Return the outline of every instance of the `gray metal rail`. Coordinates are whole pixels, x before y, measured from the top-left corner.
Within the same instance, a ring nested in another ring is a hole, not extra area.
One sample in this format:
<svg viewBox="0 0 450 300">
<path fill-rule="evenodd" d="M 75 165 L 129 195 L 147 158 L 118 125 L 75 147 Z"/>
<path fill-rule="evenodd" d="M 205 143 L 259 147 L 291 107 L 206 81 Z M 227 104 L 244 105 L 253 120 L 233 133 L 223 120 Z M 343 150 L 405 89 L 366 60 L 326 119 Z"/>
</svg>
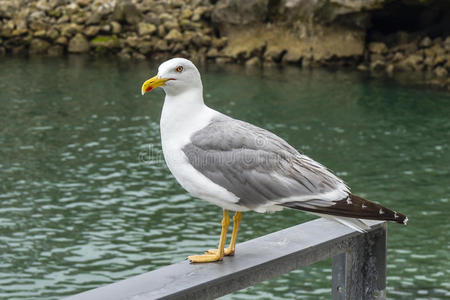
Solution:
<svg viewBox="0 0 450 300">
<path fill-rule="evenodd" d="M 127 299 L 133 300 L 152 299 L 210 299 L 222 296 L 328 258 L 333 257 L 332 284 L 332 299 L 385 299 L 386 275 L 386 222 L 370 222 L 371 230 L 364 235 L 344 226 L 322 219 L 318 219 L 238 244 L 236 256 L 224 258 L 223 262 L 202 264 L 190 264 L 187 260 L 140 275 L 69 297 L 68 300 Z"/>
</svg>

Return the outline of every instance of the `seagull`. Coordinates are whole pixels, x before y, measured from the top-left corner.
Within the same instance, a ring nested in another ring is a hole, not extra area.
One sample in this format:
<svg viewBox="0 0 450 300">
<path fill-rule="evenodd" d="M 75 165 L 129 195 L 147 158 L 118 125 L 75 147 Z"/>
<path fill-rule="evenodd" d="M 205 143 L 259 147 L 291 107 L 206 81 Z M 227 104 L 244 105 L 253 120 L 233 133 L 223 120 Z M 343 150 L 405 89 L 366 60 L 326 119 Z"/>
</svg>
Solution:
<svg viewBox="0 0 450 300">
<path fill-rule="evenodd" d="M 205 105 L 203 97 L 203 88 L 200 73 L 192 62 L 183 58 L 172 58 L 159 66 L 157 75 L 144 82 L 141 88 L 142 95 L 160 86 L 166 93 L 160 121 L 160 129 L 163 153 L 167 166 L 180 185 L 192 195 L 223 208 L 222 226 L 218 248 L 209 250 L 201 255 L 194 255 L 187 257 L 191 262 L 196 263 L 221 261 L 224 256 L 234 255 L 239 226 L 243 212 L 250 211 L 261 213 L 278 211 L 287 208 L 304 211 L 338 222 L 360 232 L 364 232 L 371 228 L 361 219 L 393 221 L 406 225 L 408 218 L 402 214 L 353 194 L 345 183 L 324 166 L 298 151 L 277 135 L 249 123 L 232 118 Z M 225 244 L 229 225 L 229 211 L 234 211 L 232 233 L 229 247 L 225 248 Z"/>
</svg>

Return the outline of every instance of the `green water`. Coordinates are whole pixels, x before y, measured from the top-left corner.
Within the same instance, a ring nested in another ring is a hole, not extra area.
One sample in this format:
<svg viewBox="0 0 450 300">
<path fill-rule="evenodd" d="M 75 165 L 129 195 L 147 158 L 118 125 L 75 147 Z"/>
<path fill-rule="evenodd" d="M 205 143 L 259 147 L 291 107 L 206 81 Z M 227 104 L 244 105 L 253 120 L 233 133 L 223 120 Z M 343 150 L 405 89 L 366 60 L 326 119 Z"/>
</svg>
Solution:
<svg viewBox="0 0 450 300">
<path fill-rule="evenodd" d="M 216 245 L 220 229 L 221 209 L 190 196 L 176 183 L 161 158 L 159 123 L 163 93 L 157 90 L 141 98 L 140 84 L 156 72 L 156 65 L 145 62 L 129 62 L 71 57 L 65 59 L 38 59 L 0 58 L 0 299 L 57 299 L 182 260 L 188 255 L 197 254 Z M 388 235 L 388 298 L 393 299 L 448 299 L 450 295 L 449 195 L 450 171 L 450 94 L 398 84 L 389 80 L 363 78 L 360 73 L 283 69 L 249 70 L 239 67 L 204 66 L 202 70 L 207 104 L 218 110 L 274 131 L 298 149 L 331 168 L 352 187 L 353 191 L 408 215 L 410 221 L 408 227 L 390 223 Z M 325 261 L 225 297 L 236 299 L 301 299 L 330 299 L 331 261 Z M 239 241 L 247 240 L 313 219 L 310 215 L 288 210 L 270 215 L 244 213 Z"/>
</svg>

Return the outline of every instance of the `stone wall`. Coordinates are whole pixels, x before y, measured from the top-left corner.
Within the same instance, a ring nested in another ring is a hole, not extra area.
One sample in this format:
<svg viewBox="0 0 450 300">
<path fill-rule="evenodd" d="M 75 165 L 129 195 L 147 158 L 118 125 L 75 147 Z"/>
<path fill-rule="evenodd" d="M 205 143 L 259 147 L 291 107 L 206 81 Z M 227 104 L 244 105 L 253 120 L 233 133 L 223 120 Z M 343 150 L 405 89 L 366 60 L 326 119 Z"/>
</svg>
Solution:
<svg viewBox="0 0 450 300">
<path fill-rule="evenodd" d="M 0 0 L 0 56 L 6 54 L 46 55 L 57 56 L 69 53 L 88 53 L 94 55 L 117 55 L 125 59 L 143 59 L 148 58 L 159 60 L 175 56 L 180 56 L 199 61 L 209 60 L 219 63 L 239 63 L 255 66 L 290 64 L 304 67 L 317 66 L 336 66 L 347 65 L 363 71 L 392 75 L 397 73 L 418 72 L 425 74 L 429 83 L 450 87 L 448 72 L 450 72 L 450 2 L 435 0 L 223 0 L 78 0 Z"/>
<path fill-rule="evenodd" d="M 59 0 L 0 0 L 0 54 L 4 53 L 59 56 L 68 53 L 76 53 L 105 54 L 114 53 L 123 58 L 143 59 L 150 57 L 157 59 L 177 55 L 195 59 L 204 58 L 210 49 L 221 50 L 226 43 L 226 39 L 217 37 L 210 23 L 210 17 L 213 6 L 207 1 L 184 1 L 180 0 L 160 1 L 79 0 L 75 1 Z"/>
</svg>

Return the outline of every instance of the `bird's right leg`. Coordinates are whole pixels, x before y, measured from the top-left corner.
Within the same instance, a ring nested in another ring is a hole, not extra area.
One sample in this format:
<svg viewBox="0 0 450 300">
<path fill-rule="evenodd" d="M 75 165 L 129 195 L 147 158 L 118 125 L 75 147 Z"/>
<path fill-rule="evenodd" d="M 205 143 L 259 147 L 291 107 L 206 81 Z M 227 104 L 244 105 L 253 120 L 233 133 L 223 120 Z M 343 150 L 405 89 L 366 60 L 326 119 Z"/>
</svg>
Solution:
<svg viewBox="0 0 450 300">
<path fill-rule="evenodd" d="M 220 238 L 219 245 L 218 249 L 216 253 L 206 253 L 202 255 L 197 255 L 189 256 L 188 258 L 191 262 L 195 263 L 208 262 L 213 262 L 222 260 L 224 256 L 224 251 L 226 239 L 227 232 L 229 224 L 229 215 L 228 210 L 223 210 L 223 213 L 222 226 Z"/>
<path fill-rule="evenodd" d="M 224 255 L 227 256 L 233 256 L 235 252 L 235 249 L 237 238 L 239 227 L 240 221 L 242 218 L 242 213 L 237 211 L 233 217 L 233 227 L 232 234 L 229 247 L 224 250 Z M 213 254 L 217 253 L 218 249 L 210 249 L 204 254 Z"/>
</svg>

